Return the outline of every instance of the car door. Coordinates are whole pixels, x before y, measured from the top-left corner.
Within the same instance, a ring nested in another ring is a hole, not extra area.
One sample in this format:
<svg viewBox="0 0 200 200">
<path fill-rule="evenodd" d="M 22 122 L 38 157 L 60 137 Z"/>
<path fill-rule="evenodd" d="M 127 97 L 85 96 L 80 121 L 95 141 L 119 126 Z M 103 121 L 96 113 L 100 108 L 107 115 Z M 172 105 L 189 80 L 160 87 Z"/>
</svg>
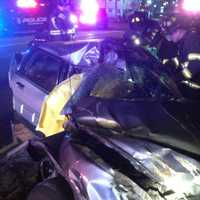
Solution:
<svg viewBox="0 0 200 200">
<path fill-rule="evenodd" d="M 14 91 L 14 102 L 15 110 L 29 122 L 36 127 L 38 121 L 42 104 L 46 96 L 55 86 L 58 82 L 61 65 L 62 64 L 61 60 L 46 52 L 41 50 L 40 50 L 33 53 L 33 55 L 26 64 L 21 66 L 17 73 L 15 78 Z"/>
</svg>

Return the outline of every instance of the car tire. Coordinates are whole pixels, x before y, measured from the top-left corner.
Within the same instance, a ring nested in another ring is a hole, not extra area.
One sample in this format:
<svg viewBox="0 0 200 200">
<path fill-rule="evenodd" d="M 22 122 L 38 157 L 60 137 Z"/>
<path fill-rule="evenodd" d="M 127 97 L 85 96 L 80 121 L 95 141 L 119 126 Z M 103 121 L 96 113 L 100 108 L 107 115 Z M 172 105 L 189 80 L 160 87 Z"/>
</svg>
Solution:
<svg viewBox="0 0 200 200">
<path fill-rule="evenodd" d="M 27 200 L 72 200 L 73 198 L 72 194 L 68 186 L 65 181 L 60 178 L 51 178 L 53 179 L 48 179 L 38 184 L 33 188 L 28 197 Z"/>
</svg>

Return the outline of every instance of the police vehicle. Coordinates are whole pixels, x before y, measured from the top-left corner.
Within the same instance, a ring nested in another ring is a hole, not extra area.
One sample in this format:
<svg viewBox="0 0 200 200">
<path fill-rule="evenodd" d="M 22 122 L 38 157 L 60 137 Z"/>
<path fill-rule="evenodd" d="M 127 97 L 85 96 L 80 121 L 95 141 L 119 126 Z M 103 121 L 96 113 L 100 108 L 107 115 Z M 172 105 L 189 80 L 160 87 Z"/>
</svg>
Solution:
<svg viewBox="0 0 200 200">
<path fill-rule="evenodd" d="M 0 4 L 0 32 L 2 33 L 6 32 L 13 33 L 34 32 L 39 30 L 44 29 L 48 26 L 48 19 L 53 7 L 53 1 L 43 0 L 8 0 L 6 1 L 1 1 Z"/>
</svg>

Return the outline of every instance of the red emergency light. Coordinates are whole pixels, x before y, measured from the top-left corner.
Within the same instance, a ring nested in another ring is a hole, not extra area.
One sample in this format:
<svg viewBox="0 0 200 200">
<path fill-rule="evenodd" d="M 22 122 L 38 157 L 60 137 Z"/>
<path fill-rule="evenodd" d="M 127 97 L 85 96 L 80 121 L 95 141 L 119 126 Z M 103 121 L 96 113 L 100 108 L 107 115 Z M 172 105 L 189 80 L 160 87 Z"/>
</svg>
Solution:
<svg viewBox="0 0 200 200">
<path fill-rule="evenodd" d="M 36 8 L 38 4 L 37 4 L 36 0 L 17 0 L 17 7 L 24 8 Z"/>
</svg>

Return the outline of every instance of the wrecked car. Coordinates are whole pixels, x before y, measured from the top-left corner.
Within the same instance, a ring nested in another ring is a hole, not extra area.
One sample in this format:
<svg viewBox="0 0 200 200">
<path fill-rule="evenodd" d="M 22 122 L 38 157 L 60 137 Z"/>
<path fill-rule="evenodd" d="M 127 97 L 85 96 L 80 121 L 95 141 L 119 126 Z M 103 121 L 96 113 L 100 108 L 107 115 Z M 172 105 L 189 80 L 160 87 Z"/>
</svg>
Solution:
<svg viewBox="0 0 200 200">
<path fill-rule="evenodd" d="M 26 50 L 20 53 L 16 53 L 11 63 L 9 74 L 9 80 L 10 86 L 13 92 L 13 98 L 14 110 L 19 117 L 23 119 L 34 127 L 37 126 L 37 130 L 44 133 L 48 136 L 55 133 L 63 130 L 62 126 L 60 126 L 60 121 L 64 119 L 58 114 L 64 105 L 72 95 L 79 86 L 80 82 L 84 79 L 84 74 L 98 62 L 99 56 L 99 48 L 101 39 L 96 39 L 92 40 L 79 40 L 71 42 L 32 42 Z M 48 120 L 52 118 L 55 120 Z"/>
<path fill-rule="evenodd" d="M 71 119 L 65 125 L 65 131 L 56 135 L 43 140 L 32 141 L 30 146 L 35 155 L 39 155 L 43 152 L 41 159 L 41 170 L 44 178 L 42 182 L 35 186 L 29 195 L 28 200 L 49 199 L 92 199 L 114 199 L 127 199 L 156 200 L 200 199 L 200 171 L 199 154 L 200 150 L 199 129 L 199 103 L 182 98 L 180 93 L 170 78 L 156 72 L 149 68 L 138 66 L 134 63 L 125 63 L 118 59 L 114 64 L 108 63 L 94 69 L 66 105 L 62 112 Z M 71 104 L 70 110 L 68 104 Z"/>
<path fill-rule="evenodd" d="M 104 40 L 100 39 L 66 42 L 48 42 L 32 43 L 31 48 L 29 48 L 24 52 L 16 54 L 11 65 L 9 75 L 10 84 L 13 94 L 14 109 L 19 117 L 25 119 L 25 122 L 29 122 L 39 132 L 49 136 L 55 134 L 64 130 L 63 126 L 64 122 L 68 120 L 66 116 L 61 114 L 61 111 L 65 104 L 73 97 L 75 92 L 81 85 L 87 74 L 100 63 L 105 63 L 114 65 L 117 61 L 117 67 L 123 68 L 126 62 L 134 63 L 147 68 L 151 68 L 154 73 L 157 70 L 156 65 L 163 65 L 150 52 L 141 46 L 130 44 L 129 40 L 117 38 L 108 38 Z M 175 97 L 179 95 L 175 86 Z"/>
</svg>

